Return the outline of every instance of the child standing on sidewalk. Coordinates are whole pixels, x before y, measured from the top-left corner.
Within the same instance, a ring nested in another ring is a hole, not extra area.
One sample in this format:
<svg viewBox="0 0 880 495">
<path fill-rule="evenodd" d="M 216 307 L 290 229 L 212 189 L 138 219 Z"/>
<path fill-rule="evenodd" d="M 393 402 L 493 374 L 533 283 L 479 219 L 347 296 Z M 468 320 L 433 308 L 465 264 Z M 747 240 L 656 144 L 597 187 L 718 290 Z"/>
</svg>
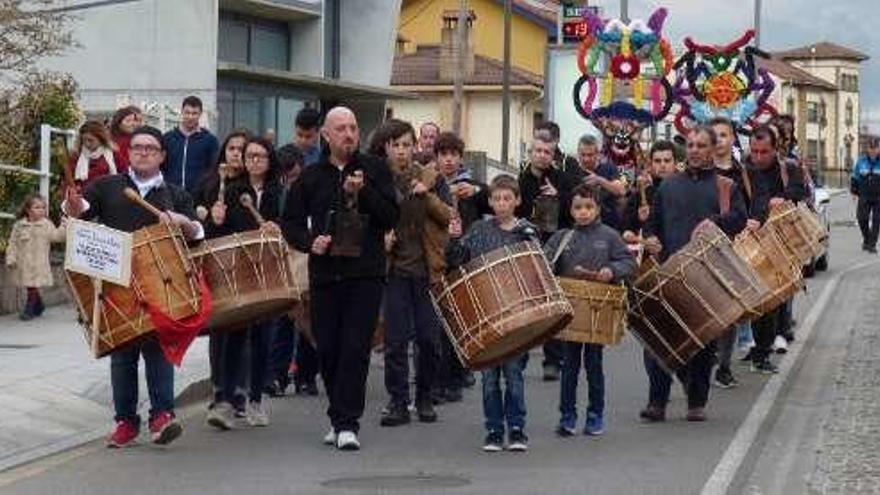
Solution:
<svg viewBox="0 0 880 495">
<path fill-rule="evenodd" d="M 504 445 L 505 421 L 508 434 L 507 449 L 511 451 L 527 451 L 528 438 L 524 431 L 526 415 L 523 374 L 528 354 L 511 358 L 501 365 L 482 371 L 482 384 L 483 406 L 487 435 L 482 449 L 487 452 L 501 451 Z M 461 241 L 462 250 L 461 259 L 473 258 L 505 246 L 528 240 L 537 241 L 537 229 L 529 222 L 517 218 L 514 213 L 521 201 L 519 185 L 516 179 L 507 175 L 500 175 L 491 182 L 489 203 L 495 217 L 475 222 Z M 501 382 L 502 374 L 506 387 L 502 395 Z"/>
<path fill-rule="evenodd" d="M 66 227 L 64 223 L 57 228 L 47 216 L 48 206 L 44 198 L 38 195 L 27 197 L 23 204 L 11 232 L 6 253 L 6 266 L 13 270 L 13 279 L 17 286 L 25 288 L 27 292 L 26 304 L 20 314 L 20 319 L 26 321 L 41 315 L 45 309 L 38 288 L 53 286 L 53 279 L 50 265 L 49 254 L 51 242 L 59 243 L 65 240 Z"/>
<path fill-rule="evenodd" d="M 617 231 L 601 222 L 598 191 L 586 185 L 580 185 L 573 193 L 570 212 L 574 222 L 574 228 L 557 231 L 548 241 L 544 249 L 556 275 L 574 278 L 585 278 L 606 283 L 616 282 L 632 274 L 636 267 L 635 261 Z M 598 436 L 604 432 L 604 392 L 603 345 L 572 342 L 564 342 L 560 392 L 560 420 L 557 430 L 558 435 L 566 437 L 575 435 L 577 422 L 577 388 L 582 359 L 587 376 L 589 404 L 587 408 L 584 434 Z"/>
</svg>

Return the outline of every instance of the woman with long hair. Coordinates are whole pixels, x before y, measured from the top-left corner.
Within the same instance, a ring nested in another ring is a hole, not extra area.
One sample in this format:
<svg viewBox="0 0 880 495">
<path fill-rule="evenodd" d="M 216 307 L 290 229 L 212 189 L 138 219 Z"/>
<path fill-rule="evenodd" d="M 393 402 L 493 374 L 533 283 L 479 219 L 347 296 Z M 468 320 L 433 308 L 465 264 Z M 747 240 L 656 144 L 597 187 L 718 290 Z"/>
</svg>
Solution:
<svg viewBox="0 0 880 495">
<path fill-rule="evenodd" d="M 83 189 L 92 182 L 103 176 L 127 172 L 127 163 L 119 163 L 119 157 L 115 154 L 116 148 L 107 129 L 100 121 L 86 121 L 79 129 L 77 140 L 72 154 L 68 163 L 68 168 L 70 176 L 76 185 Z"/>
<path fill-rule="evenodd" d="M 129 161 L 129 146 L 132 134 L 134 130 L 143 125 L 143 115 L 140 108 L 134 105 L 130 105 L 119 109 L 115 112 L 111 120 L 109 129 L 112 140 L 116 147 L 117 166 L 127 170 Z"/>
</svg>

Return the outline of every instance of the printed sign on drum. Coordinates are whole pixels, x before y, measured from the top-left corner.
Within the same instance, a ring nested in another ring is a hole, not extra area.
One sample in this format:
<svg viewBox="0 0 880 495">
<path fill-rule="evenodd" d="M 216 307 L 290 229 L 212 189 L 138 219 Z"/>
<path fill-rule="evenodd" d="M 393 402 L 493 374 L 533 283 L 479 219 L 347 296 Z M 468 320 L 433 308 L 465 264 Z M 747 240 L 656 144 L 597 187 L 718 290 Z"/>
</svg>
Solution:
<svg viewBox="0 0 880 495">
<path fill-rule="evenodd" d="M 91 222 L 72 220 L 68 223 L 65 265 L 65 269 L 90 276 L 102 280 L 127 287 L 130 283 L 131 274 L 132 234 L 124 232 Z"/>
</svg>

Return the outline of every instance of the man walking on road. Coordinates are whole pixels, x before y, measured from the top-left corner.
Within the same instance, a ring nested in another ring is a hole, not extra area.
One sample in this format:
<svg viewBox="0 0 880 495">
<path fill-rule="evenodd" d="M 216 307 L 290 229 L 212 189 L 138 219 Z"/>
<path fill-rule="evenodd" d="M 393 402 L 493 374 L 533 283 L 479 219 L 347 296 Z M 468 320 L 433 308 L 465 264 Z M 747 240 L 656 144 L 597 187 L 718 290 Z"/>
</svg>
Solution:
<svg viewBox="0 0 880 495">
<path fill-rule="evenodd" d="M 877 253 L 876 247 L 880 230 L 880 139 L 872 138 L 868 144 L 866 155 L 859 160 L 853 169 L 851 179 L 851 193 L 858 198 L 857 217 L 863 240 L 862 245 L 863 250 L 872 253 Z"/>
</svg>

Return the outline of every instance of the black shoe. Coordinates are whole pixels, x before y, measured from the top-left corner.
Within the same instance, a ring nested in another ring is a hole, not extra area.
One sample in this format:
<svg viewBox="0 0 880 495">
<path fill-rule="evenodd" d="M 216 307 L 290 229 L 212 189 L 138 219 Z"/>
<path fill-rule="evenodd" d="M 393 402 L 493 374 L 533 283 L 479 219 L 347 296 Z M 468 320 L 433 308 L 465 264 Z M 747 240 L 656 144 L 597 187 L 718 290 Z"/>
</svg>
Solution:
<svg viewBox="0 0 880 495">
<path fill-rule="evenodd" d="M 867 246 L 867 247 L 866 251 L 869 253 L 875 254 L 878 252 L 876 246 Z"/>
<path fill-rule="evenodd" d="M 295 393 L 299 395 L 318 396 L 319 392 L 318 388 L 315 382 L 305 382 L 303 383 L 296 383 L 295 388 Z"/>
<path fill-rule="evenodd" d="M 406 404 L 391 404 L 385 412 L 384 410 L 379 424 L 384 427 L 393 427 L 403 425 L 410 422 L 410 413 Z"/>
<path fill-rule="evenodd" d="M 447 388 L 445 395 L 445 401 L 448 403 L 454 403 L 463 401 L 463 396 L 461 388 Z"/>
<path fill-rule="evenodd" d="M 464 378 L 464 387 L 469 388 L 471 388 L 475 386 L 476 380 L 474 374 L 471 372 L 467 372 Z"/>
<path fill-rule="evenodd" d="M 639 414 L 641 419 L 645 420 L 647 422 L 661 422 L 665 421 L 665 407 L 658 406 L 654 405 L 648 405 L 645 409 L 641 410 Z"/>
<path fill-rule="evenodd" d="M 500 452 L 503 448 L 504 441 L 503 438 L 503 434 L 500 432 L 490 432 L 485 438 L 483 447 L 483 451 L 488 452 Z"/>
<path fill-rule="evenodd" d="M 421 401 L 417 401 L 416 408 L 418 418 L 420 422 L 427 423 L 432 423 L 437 421 L 437 414 L 433 406 L 432 401 L 428 400 Z"/>
<path fill-rule="evenodd" d="M 766 375 L 778 373 L 778 368 L 770 362 L 769 358 L 764 358 L 753 361 L 751 366 L 751 370 L 753 373 L 766 374 Z"/>
<path fill-rule="evenodd" d="M 720 367 L 715 371 L 714 383 L 717 387 L 725 389 L 736 387 L 738 385 L 738 381 L 736 379 L 733 375 L 730 369 L 726 367 Z"/>
<path fill-rule="evenodd" d="M 435 388 L 430 392 L 431 402 L 435 405 L 443 405 L 446 401 L 446 396 L 445 389 L 441 388 Z"/>
<path fill-rule="evenodd" d="M 558 381 L 560 376 L 560 371 L 559 366 L 552 364 L 545 364 L 543 367 L 543 380 L 549 382 Z"/>
<path fill-rule="evenodd" d="M 524 431 L 520 429 L 511 429 L 508 438 L 508 445 L 507 450 L 515 452 L 523 452 L 528 450 L 528 438 Z"/>
</svg>

